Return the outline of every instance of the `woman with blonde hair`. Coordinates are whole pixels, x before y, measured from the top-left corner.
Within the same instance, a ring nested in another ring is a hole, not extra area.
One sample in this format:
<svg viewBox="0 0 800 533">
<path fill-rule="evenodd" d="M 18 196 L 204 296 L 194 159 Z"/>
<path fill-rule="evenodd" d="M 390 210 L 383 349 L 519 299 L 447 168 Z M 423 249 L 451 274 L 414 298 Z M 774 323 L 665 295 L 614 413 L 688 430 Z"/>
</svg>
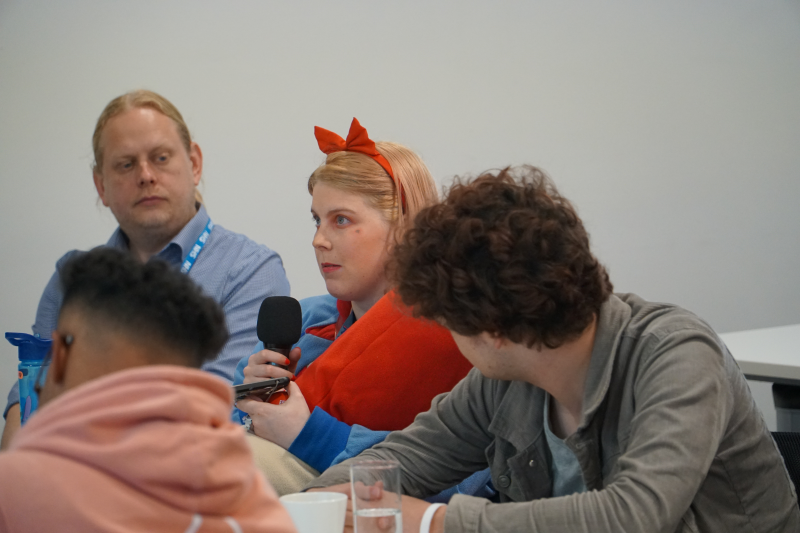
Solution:
<svg viewBox="0 0 800 533">
<path fill-rule="evenodd" d="M 250 418 L 255 435 L 274 443 L 303 461 L 318 471 L 383 438 L 386 431 L 402 429 L 412 422 L 417 413 L 427 410 L 433 397 L 452 388 L 471 368 L 457 349 L 448 331 L 436 324 L 415 319 L 395 300 L 388 272 L 392 248 L 421 209 L 438 201 L 435 183 L 423 161 L 413 152 L 400 144 L 370 141 L 365 129 L 354 118 L 347 140 L 317 126 L 315 133 L 320 149 L 328 155 L 325 162 L 311 174 L 307 185 L 312 198 L 311 213 L 317 229 L 312 242 L 319 267 L 329 294 L 302 300 L 303 335 L 287 357 L 259 346 L 254 354 L 238 363 L 235 383 L 251 383 L 271 377 L 292 376 L 286 400 L 278 405 L 251 398 L 239 401 L 236 406 Z M 297 491 L 311 478 L 302 475 L 286 484 L 276 477 L 283 461 L 271 457 L 260 462 L 280 492 Z"/>
</svg>

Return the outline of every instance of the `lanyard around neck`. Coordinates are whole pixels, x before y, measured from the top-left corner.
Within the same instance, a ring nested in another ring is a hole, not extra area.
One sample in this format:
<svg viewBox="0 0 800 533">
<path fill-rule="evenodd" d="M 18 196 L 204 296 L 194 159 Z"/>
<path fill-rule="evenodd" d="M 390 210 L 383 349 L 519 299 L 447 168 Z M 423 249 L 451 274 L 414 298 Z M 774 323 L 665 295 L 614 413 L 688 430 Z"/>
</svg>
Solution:
<svg viewBox="0 0 800 533">
<path fill-rule="evenodd" d="M 201 233 L 193 247 L 186 257 L 181 267 L 181 273 L 188 273 L 193 266 L 198 256 L 204 247 L 210 234 L 214 227 L 214 224 L 210 218 L 203 232 Z"/>
</svg>

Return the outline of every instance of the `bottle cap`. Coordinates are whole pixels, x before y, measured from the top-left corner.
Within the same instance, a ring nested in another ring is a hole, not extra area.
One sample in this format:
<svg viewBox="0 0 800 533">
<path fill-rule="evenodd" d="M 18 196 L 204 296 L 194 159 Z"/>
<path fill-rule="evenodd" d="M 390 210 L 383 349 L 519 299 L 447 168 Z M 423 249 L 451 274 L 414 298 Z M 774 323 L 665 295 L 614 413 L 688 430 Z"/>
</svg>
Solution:
<svg viewBox="0 0 800 533">
<path fill-rule="evenodd" d="M 23 333 L 6 332 L 5 337 L 11 344 L 18 347 L 19 361 L 42 361 L 45 357 L 52 343 L 51 339 L 42 339 L 29 334 Z"/>
</svg>

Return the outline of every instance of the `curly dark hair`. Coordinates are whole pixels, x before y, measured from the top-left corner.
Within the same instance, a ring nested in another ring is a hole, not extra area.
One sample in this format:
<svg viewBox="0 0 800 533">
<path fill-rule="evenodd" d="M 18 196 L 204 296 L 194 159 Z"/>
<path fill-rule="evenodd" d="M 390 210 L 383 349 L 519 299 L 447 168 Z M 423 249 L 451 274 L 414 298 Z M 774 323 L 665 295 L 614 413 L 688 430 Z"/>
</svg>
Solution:
<svg viewBox="0 0 800 533">
<path fill-rule="evenodd" d="M 394 280 L 403 303 L 412 307 L 415 315 L 437 321 L 458 334 L 472 336 L 487 332 L 530 347 L 544 345 L 552 349 L 578 337 L 591 322 L 613 290 L 606 271 L 590 251 L 588 234 L 570 202 L 560 195 L 549 178 L 537 167 L 523 166 L 484 173 L 472 180 L 456 179 L 443 202 L 418 213 L 413 227 L 395 249 Z"/>
<path fill-rule="evenodd" d="M 64 295 L 62 309 L 75 305 L 97 318 L 98 327 L 111 326 L 125 332 L 133 339 L 141 339 L 168 345 L 178 353 L 184 355 L 188 366 L 198 368 L 206 361 L 215 358 L 229 338 L 223 312 L 215 301 L 202 293 L 200 288 L 188 277 L 161 260 L 155 259 L 143 264 L 120 250 L 101 247 L 85 253 L 79 253 L 70 259 L 59 274 Z"/>
</svg>

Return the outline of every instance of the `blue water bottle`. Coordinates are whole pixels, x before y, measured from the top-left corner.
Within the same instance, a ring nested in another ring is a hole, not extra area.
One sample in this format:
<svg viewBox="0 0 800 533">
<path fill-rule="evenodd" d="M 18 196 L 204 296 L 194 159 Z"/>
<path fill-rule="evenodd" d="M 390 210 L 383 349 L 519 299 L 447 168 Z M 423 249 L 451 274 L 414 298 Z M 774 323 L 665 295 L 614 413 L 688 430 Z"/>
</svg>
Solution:
<svg viewBox="0 0 800 533">
<path fill-rule="evenodd" d="M 6 332 L 5 337 L 12 345 L 17 346 L 20 360 L 18 368 L 21 425 L 25 423 L 38 406 L 38 399 L 34 387 L 39 371 L 52 343 L 51 339 L 42 339 L 29 334 L 21 333 Z M 46 367 L 42 375 L 42 384 L 47 370 Z"/>
</svg>

